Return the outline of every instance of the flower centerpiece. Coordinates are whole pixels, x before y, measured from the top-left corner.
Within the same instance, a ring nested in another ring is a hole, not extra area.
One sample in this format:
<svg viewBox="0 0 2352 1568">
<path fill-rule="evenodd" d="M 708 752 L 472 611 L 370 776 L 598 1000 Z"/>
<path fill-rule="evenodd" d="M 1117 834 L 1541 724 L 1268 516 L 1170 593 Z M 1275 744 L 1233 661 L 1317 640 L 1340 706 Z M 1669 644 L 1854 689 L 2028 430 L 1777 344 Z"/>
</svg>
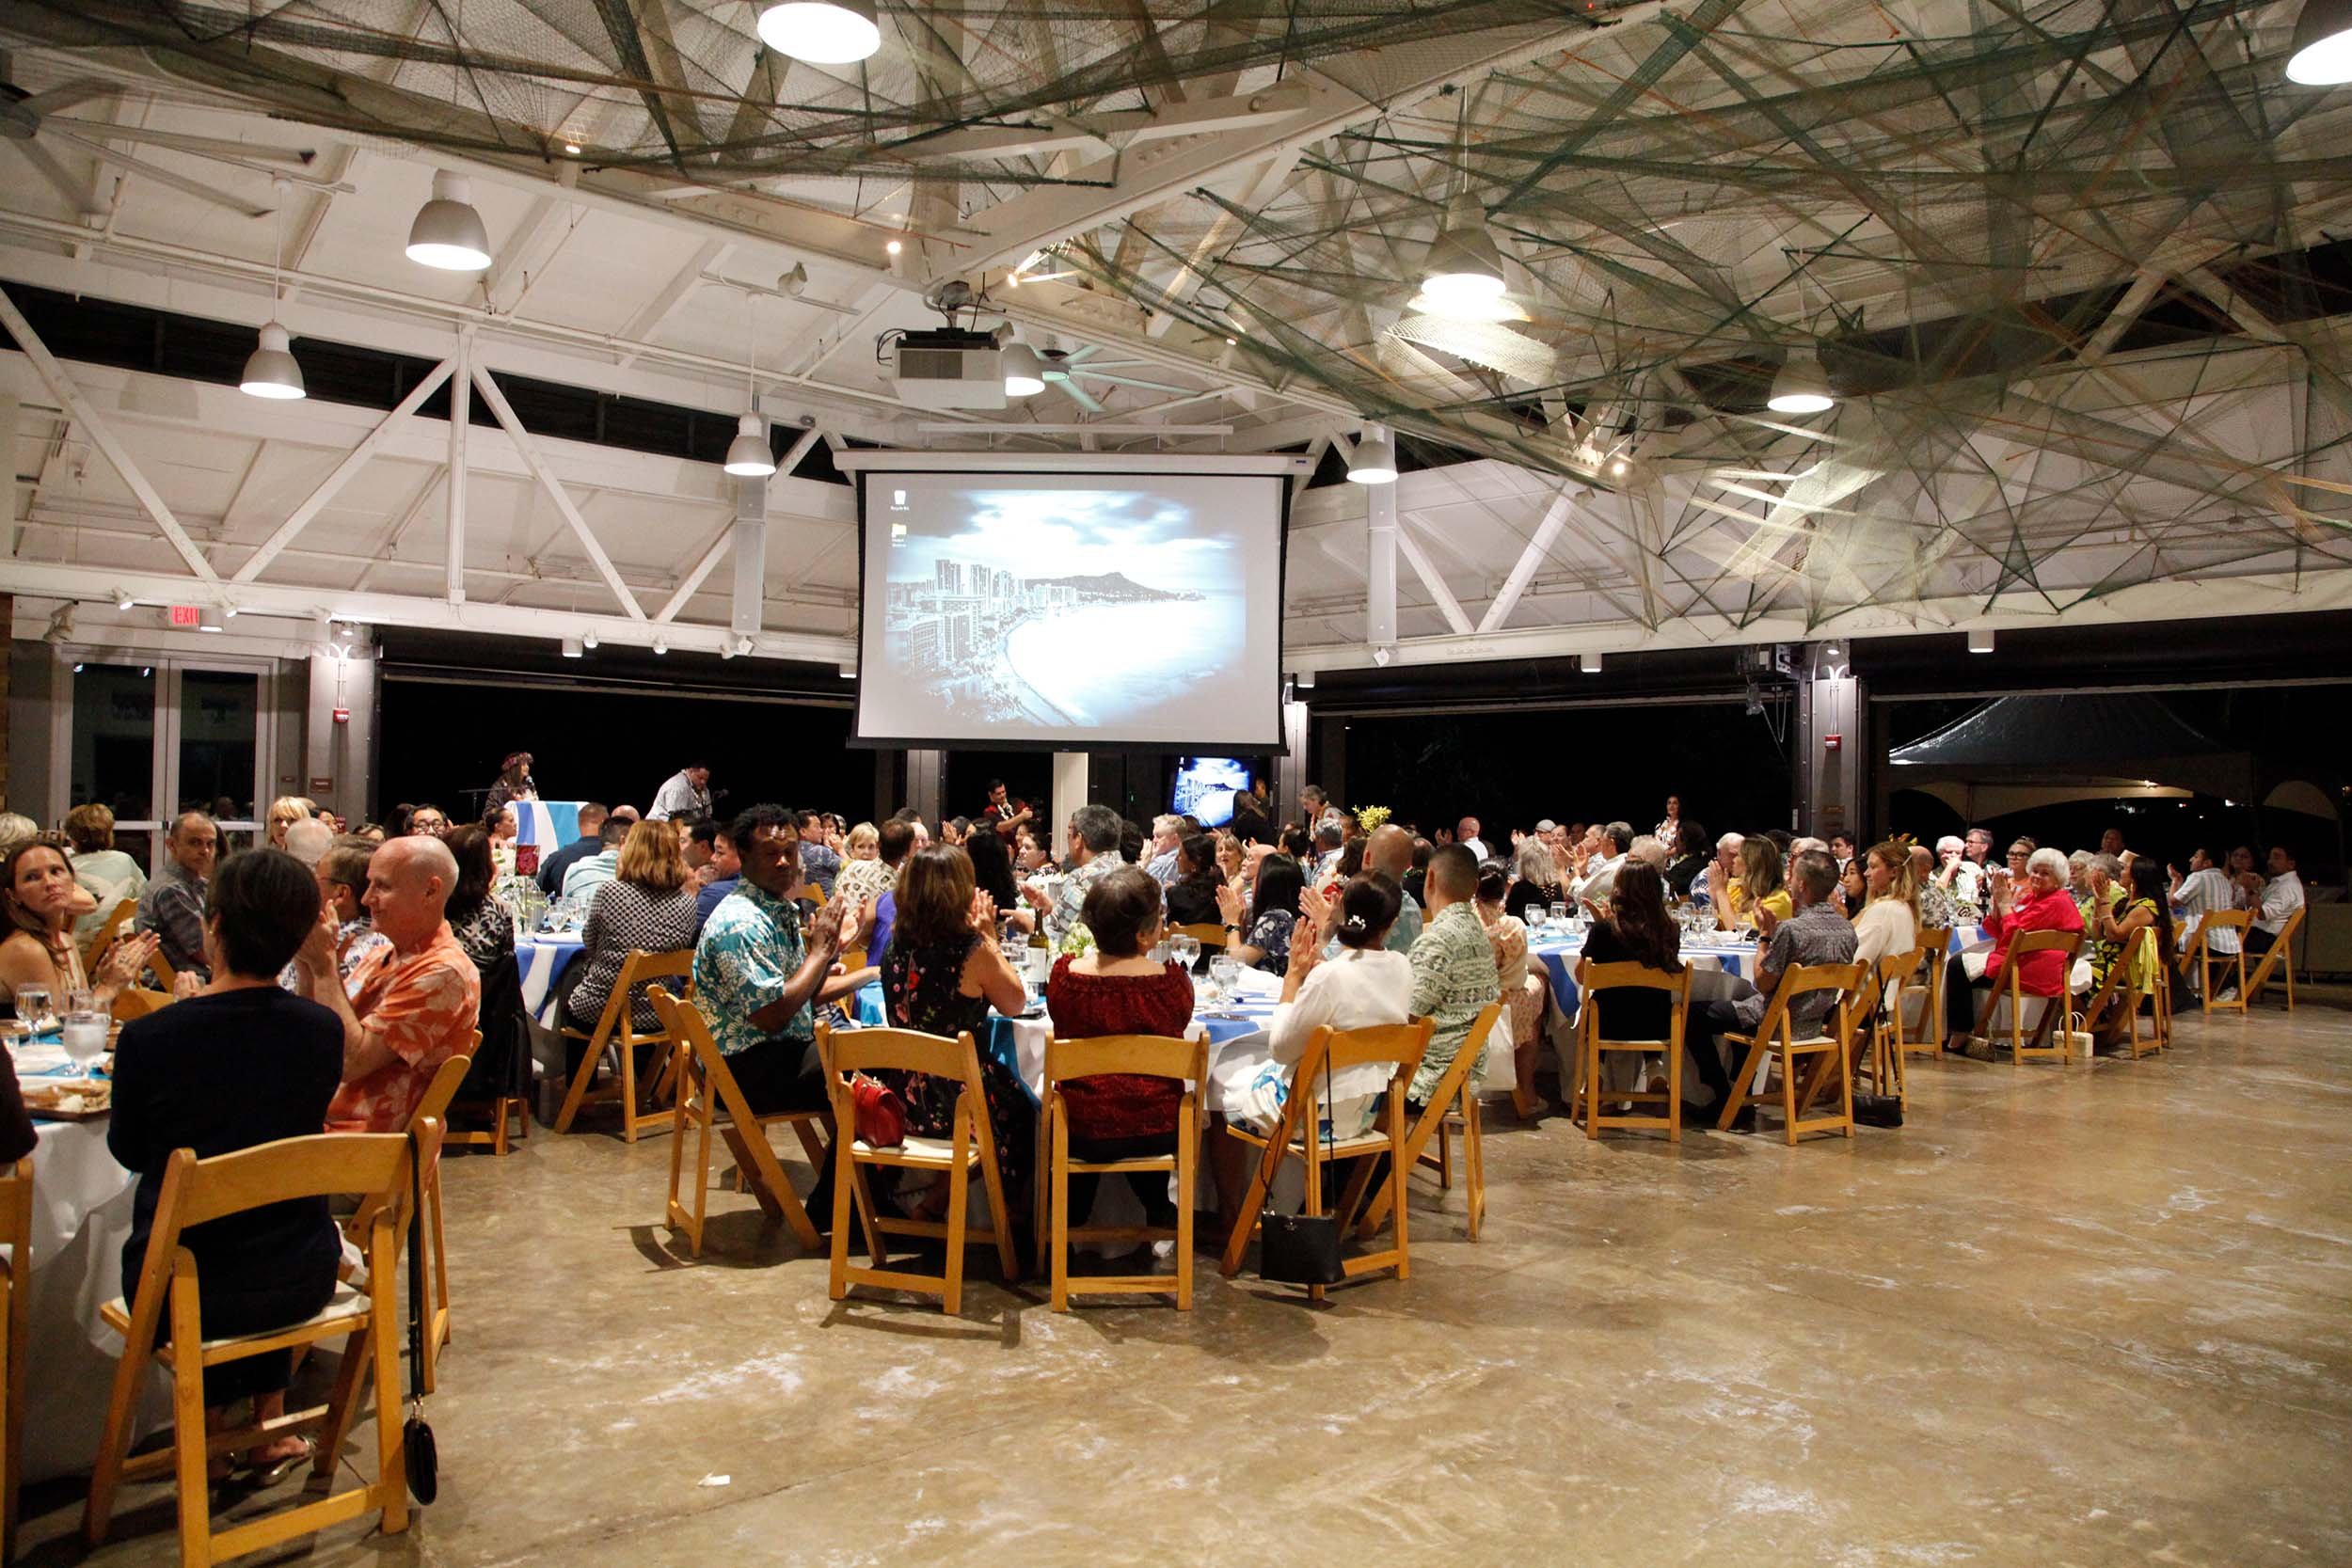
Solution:
<svg viewBox="0 0 2352 1568">
<path fill-rule="evenodd" d="M 1361 830 L 1368 835 L 1389 821 L 1392 814 L 1391 808 L 1379 805 L 1355 807 L 1354 815 Z"/>
</svg>

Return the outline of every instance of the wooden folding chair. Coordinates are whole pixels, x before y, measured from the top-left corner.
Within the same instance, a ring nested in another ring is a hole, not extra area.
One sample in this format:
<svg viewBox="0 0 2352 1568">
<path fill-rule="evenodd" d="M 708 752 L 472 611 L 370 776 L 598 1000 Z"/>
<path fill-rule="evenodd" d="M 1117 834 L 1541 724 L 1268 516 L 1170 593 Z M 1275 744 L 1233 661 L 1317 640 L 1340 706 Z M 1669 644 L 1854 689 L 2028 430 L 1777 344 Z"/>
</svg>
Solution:
<svg viewBox="0 0 2352 1568">
<path fill-rule="evenodd" d="M 1857 1083 L 1867 1082 L 1872 1093 L 1894 1096 L 1900 1103 L 1906 1099 L 1903 1061 L 1904 1030 L 1901 998 L 1914 988 L 1914 976 L 1927 957 L 1925 949 L 1915 948 L 1906 953 L 1883 955 L 1876 962 L 1861 989 L 1853 1017 L 1859 1045 L 1852 1067 Z"/>
<path fill-rule="evenodd" d="M 399 1376 L 398 1252 L 410 1196 L 410 1140 L 404 1134 L 329 1133 L 286 1139 L 201 1162 L 186 1148 L 169 1155 L 135 1296 L 104 1303 L 98 1316 L 124 1340 L 85 1513 L 85 1536 L 93 1547 L 103 1541 L 119 1481 L 176 1473 L 182 1562 L 189 1568 L 221 1562 L 373 1511 L 387 1535 L 405 1530 L 408 1509 Z M 181 1235 L 196 1225 L 274 1203 L 334 1194 L 359 1194 L 372 1215 L 366 1237 L 370 1291 L 340 1284 L 327 1306 L 304 1323 L 261 1333 L 208 1339 L 203 1332 L 198 1263 Z M 340 1338 L 346 1342 L 328 1404 L 207 1437 L 202 1374 L 205 1368 L 267 1352 Z M 298 1431 L 320 1434 L 309 1488 L 316 1499 L 215 1533 L 209 1513 L 207 1459 Z M 152 1359 L 170 1370 L 174 1402 L 173 1440 L 170 1448 L 126 1460 L 131 1426 Z M 372 1366 L 377 1432 L 377 1476 L 372 1482 L 338 1493 L 331 1490 L 366 1374 Z M 428 1118 L 414 1127 L 419 1157 L 429 1164 L 438 1151 L 439 1127 Z M 158 1345 L 158 1328 L 168 1319 L 169 1337 Z"/>
<path fill-rule="evenodd" d="M 1577 983 L 1583 1001 L 1576 1024 L 1581 1088 L 1571 1115 L 1581 1114 L 1590 1139 L 1597 1140 L 1603 1127 L 1666 1131 L 1670 1143 L 1680 1142 L 1682 1073 L 1690 984 L 1689 965 L 1674 975 L 1633 961 L 1595 964 L 1587 959 L 1579 959 Z M 1601 1034 L 1596 994 L 1601 989 L 1664 991 L 1671 998 L 1673 1010 L 1667 1039 L 1608 1038 Z M 1601 1066 L 1609 1053 L 1633 1053 L 1637 1058 L 1664 1052 L 1669 1083 L 1666 1091 L 1613 1091 L 1601 1088 Z M 1664 1115 L 1608 1115 L 1601 1110 L 1604 1101 L 1663 1105 Z"/>
<path fill-rule="evenodd" d="M 2126 1004 L 2130 1010 L 2130 1022 L 2127 1037 L 2128 1046 L 2133 1059 L 2169 1048 L 2171 1023 L 2170 976 L 2159 966 L 2154 988 L 2143 992 L 2134 978 Z M 2143 998 L 2149 1005 L 2150 1034 L 2143 1037 L 2139 1032 L 2139 1006 Z M 2154 933 L 2151 931 L 2148 938 L 2153 942 Z"/>
<path fill-rule="evenodd" d="M 2130 976 L 2144 945 L 2154 938 L 2152 930 L 2143 927 L 2131 932 L 2096 990 L 2090 995 L 2078 1016 L 2078 1031 L 2090 1044 L 2089 1053 L 2095 1056 L 2097 1031 L 2110 1008 L 2136 1007 L 2137 992 Z M 2071 1037 L 2066 1043 L 2071 1048 Z"/>
<path fill-rule="evenodd" d="M 1748 1089 L 1768 1054 L 1779 1058 L 1782 1108 L 1787 1143 L 1793 1148 L 1803 1133 L 1832 1130 L 1852 1137 L 1851 1057 L 1852 1019 L 1845 1005 L 1834 1005 L 1825 1016 L 1835 1033 L 1797 1039 L 1788 1014 L 1788 1004 L 1798 996 L 1820 990 L 1851 994 L 1861 985 L 1867 965 L 1850 964 L 1790 967 L 1783 975 L 1754 1035 L 1724 1034 L 1724 1040 L 1748 1048 L 1731 1081 L 1731 1089 L 1717 1123 L 1719 1130 L 1729 1130 L 1741 1108 L 1751 1100 L 1762 1101 Z M 1836 1116 L 1803 1119 L 1801 1115 L 1834 1079 L 1840 1105 Z M 1801 1084 L 1798 1067 L 1810 1058 Z"/>
<path fill-rule="evenodd" d="M 133 987 L 127 987 L 118 991 L 112 1009 L 112 1017 L 118 1022 L 126 1022 L 168 1006 L 174 1000 L 168 993 Z"/>
<path fill-rule="evenodd" d="M 2022 932 L 2010 942 L 2001 976 L 1979 1012 L 1974 1033 L 1990 1041 L 2006 1005 L 2009 1040 L 2013 1061 L 2021 1066 L 2027 1060 L 2056 1060 L 2064 1065 L 2072 1060 L 2071 1032 L 2063 1022 L 2072 1006 L 2071 974 L 2084 939 L 2083 930 L 2048 930 Z M 2061 992 L 2054 998 L 2028 997 L 2022 987 L 2023 958 L 2038 952 L 2056 952 L 2061 956 Z M 2028 1000 L 2043 1003 L 2029 1034 L 2024 1020 Z M 2054 1031 L 2059 1036 L 2056 1044 L 2050 1042 Z"/>
<path fill-rule="evenodd" d="M 136 900 L 123 897 L 111 908 L 85 948 L 83 958 L 85 974 L 95 975 L 102 961 L 125 927 L 129 925 L 135 915 Z"/>
<path fill-rule="evenodd" d="M 426 1168 L 421 1184 L 425 1203 L 424 1234 L 430 1256 L 411 1259 L 411 1267 L 423 1271 L 428 1317 L 424 1338 L 423 1386 L 428 1394 L 436 1388 L 438 1351 L 450 1337 L 450 1304 L 446 1275 L 439 1159 L 436 1158 Z M 473 1052 L 479 1048 L 480 1033 L 474 1031 L 464 1052 L 446 1060 L 428 1085 L 409 1121 L 411 1131 L 428 1120 L 437 1127 L 446 1130 L 448 1109 L 470 1068 Z M 364 1202 L 342 1226 L 347 1240 L 361 1243 L 373 1218 L 373 1210 Z M 439 1142 L 446 1148 L 449 1140 L 445 1130 Z"/>
<path fill-rule="evenodd" d="M 817 1031 L 836 1127 L 834 1211 L 831 1252 L 830 1299 L 839 1301 L 853 1283 L 941 1296 L 944 1313 L 953 1317 L 961 1308 L 966 1246 L 994 1243 L 1004 1282 L 1015 1280 L 1018 1267 L 975 1043 L 969 1031 L 948 1038 L 898 1029 L 869 1028 L 835 1033 L 820 1022 Z M 850 1073 L 881 1069 L 916 1072 L 961 1084 L 948 1139 L 909 1135 L 898 1146 L 877 1148 L 855 1137 L 855 1115 Z M 948 1211 L 945 1224 L 883 1214 L 877 1209 L 865 1174 L 866 1166 L 918 1170 L 949 1177 Z M 891 1270 L 882 1237 L 907 1235 L 946 1241 L 945 1274 L 937 1276 Z M 848 1236 L 853 1200 L 866 1221 L 870 1267 L 853 1268 L 848 1262 Z M 976 1165 L 980 1171 L 992 1224 L 984 1230 L 967 1228 L 967 1185 Z"/>
<path fill-rule="evenodd" d="M 2213 911 L 2202 915 L 2190 948 L 2184 960 L 2185 968 L 2195 979 L 2204 1016 L 2209 1016 L 2217 1007 L 2233 1008 L 2245 1013 L 2248 996 L 2248 978 L 2244 954 L 2245 938 L 2252 917 L 2247 911 Z M 2229 1001 L 2215 1000 L 2214 971 L 2217 964 L 2227 973 L 2234 965 L 2234 994 Z M 2237 951 L 2217 953 L 2211 946 L 2212 933 L 2222 928 L 2237 932 Z"/>
<path fill-rule="evenodd" d="M 638 1090 L 636 1047 L 650 1045 L 663 1047 L 650 1060 L 666 1069 L 674 1060 L 672 1037 L 665 1031 L 639 1035 L 634 1028 L 630 1000 L 639 986 L 661 979 L 680 979 L 680 997 L 691 997 L 692 949 L 663 953 L 631 950 L 592 1032 L 583 1032 L 564 1023 L 559 1030 L 564 1038 L 587 1042 L 554 1127 L 559 1133 L 568 1132 L 579 1111 L 588 1104 L 616 1103 L 622 1108 L 624 1141 L 634 1144 L 641 1128 L 669 1129 L 675 1117 L 659 1104 L 669 1074 L 664 1069 L 652 1086 L 652 1108 L 643 1108 Z M 618 1049 L 618 1079 L 592 1091 L 590 1087 L 608 1046 Z"/>
<path fill-rule="evenodd" d="M 1906 984 L 1901 993 L 1903 1052 L 1933 1057 L 1941 1053 L 1944 987 L 1950 954 L 1951 927 L 1921 927 L 1918 933 L 1918 950 L 1924 955 L 1925 966 L 1915 989 Z M 1915 1023 L 1912 1017 L 1915 996 L 1918 998 Z"/>
<path fill-rule="evenodd" d="M 1450 1132 L 1457 1126 L 1463 1132 L 1465 1186 L 1469 1240 L 1479 1240 L 1486 1205 L 1484 1176 L 1482 1114 L 1471 1072 L 1502 1010 L 1501 1002 L 1488 1004 L 1473 1022 L 1462 1046 L 1432 1092 L 1431 1099 L 1406 1132 L 1406 1164 L 1391 1168 L 1356 1226 L 1359 1239 L 1369 1240 L 1378 1229 L 1401 1190 L 1398 1183 L 1417 1167 L 1437 1170 L 1441 1192 L 1452 1187 L 1452 1164 L 1449 1145 Z M 1359 1162 L 1340 1211 L 1343 1216 L 1353 1213 L 1375 1162 Z M 1425 1151 L 1433 1140 L 1438 1148 L 1434 1155 Z"/>
<path fill-rule="evenodd" d="M 0 1568 L 13 1560 L 18 1525 L 25 1395 L 29 1362 L 29 1308 L 32 1262 L 30 1242 L 34 1178 L 33 1160 L 29 1155 L 0 1170 L 0 1243 L 8 1247 L 8 1258 L 0 1262 Z"/>
<path fill-rule="evenodd" d="M 2292 953 L 2293 942 L 2305 917 L 2305 909 L 2298 907 L 2281 928 L 2270 948 L 2261 955 L 2260 961 L 2240 990 L 2243 1004 L 2249 1006 L 2258 999 L 2269 980 L 2274 967 L 2280 967 L 2283 974 L 2287 1011 L 2292 1013 L 2294 1006 L 2294 966 Z"/>
<path fill-rule="evenodd" d="M 164 957 L 159 948 L 149 959 L 147 968 L 150 974 L 158 983 L 156 988 L 167 999 L 175 996 L 177 974 L 173 967 Z"/>
<path fill-rule="evenodd" d="M 779 1122 L 792 1123 L 815 1169 L 821 1174 L 831 1154 L 819 1133 L 826 1113 L 811 1110 L 754 1115 L 699 1011 L 656 983 L 647 992 L 678 1055 L 665 1227 L 685 1234 L 691 1257 L 701 1256 L 711 1166 L 711 1139 L 714 1126 L 736 1157 L 764 1212 L 787 1225 L 804 1249 L 813 1251 L 822 1243 L 767 1138 L 767 1127 Z M 687 1128 L 696 1131 L 696 1171 L 691 1210 L 680 1200 Z"/>
<path fill-rule="evenodd" d="M 1171 1285 L 1179 1311 L 1191 1310 L 1193 1289 L 1192 1242 L 1199 1148 L 1199 1101 L 1206 1069 L 1207 1040 L 1148 1036 L 1115 1036 L 1075 1040 L 1056 1039 L 1049 1035 L 1044 1054 L 1044 1093 L 1041 1120 L 1044 1177 L 1038 1221 L 1051 1257 L 1052 1310 L 1067 1311 L 1071 1295 L 1156 1293 L 1171 1290 L 1169 1277 L 1158 1275 L 1071 1276 L 1068 1270 L 1069 1247 L 1073 1241 L 1174 1241 L 1177 1269 Z M 1168 1154 L 1090 1162 L 1074 1160 L 1070 1153 L 1068 1105 L 1059 1085 L 1107 1073 L 1182 1080 L 1174 1148 Z M 1073 1226 L 1068 1200 L 1071 1174 L 1108 1175 L 1130 1172 L 1165 1172 L 1174 1176 L 1178 1194 L 1175 1227 Z"/>
<path fill-rule="evenodd" d="M 1419 1066 L 1434 1029 L 1434 1020 L 1423 1017 L 1406 1024 L 1337 1032 L 1326 1025 L 1314 1033 L 1295 1070 L 1282 1121 L 1268 1137 L 1229 1121 L 1226 1132 L 1261 1149 L 1261 1156 L 1221 1259 L 1221 1273 L 1229 1278 L 1237 1274 L 1248 1243 L 1258 1232 L 1262 1207 L 1284 1159 L 1296 1154 L 1305 1164 L 1304 1212 L 1311 1217 L 1322 1214 L 1322 1164 L 1326 1159 L 1356 1159 L 1387 1154 L 1393 1172 L 1406 1172 L 1405 1089 Z M 1371 1062 L 1394 1065 L 1374 1132 L 1343 1138 L 1322 1137 L 1318 1098 L 1326 1064 L 1333 1070 Z M 1346 1278 L 1392 1267 L 1399 1280 L 1409 1278 L 1407 1205 L 1394 1204 L 1394 1243 L 1390 1248 L 1343 1259 Z M 1309 1296 L 1317 1304 L 1325 1300 L 1325 1286 L 1312 1286 Z"/>
<path fill-rule="evenodd" d="M 1184 925 L 1172 927 L 1168 934 L 1171 936 L 1186 936 L 1198 942 L 1204 951 L 1213 950 L 1221 951 L 1226 945 L 1226 934 L 1222 926 L 1215 921 Z"/>
</svg>

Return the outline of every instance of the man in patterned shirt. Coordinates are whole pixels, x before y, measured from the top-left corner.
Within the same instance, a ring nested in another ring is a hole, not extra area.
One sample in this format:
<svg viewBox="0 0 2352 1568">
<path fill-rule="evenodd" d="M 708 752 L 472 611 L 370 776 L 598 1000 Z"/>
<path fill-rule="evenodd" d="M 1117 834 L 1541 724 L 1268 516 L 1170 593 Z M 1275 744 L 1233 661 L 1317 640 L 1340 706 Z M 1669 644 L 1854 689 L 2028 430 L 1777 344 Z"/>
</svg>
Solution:
<svg viewBox="0 0 2352 1568">
<path fill-rule="evenodd" d="M 697 943 L 693 970 L 695 1000 L 754 1114 L 821 1108 L 828 1102 L 821 1062 L 816 1048 L 813 1006 L 852 990 L 857 977 L 832 974 L 843 943 L 855 938 L 855 917 L 844 901 L 828 902 L 805 925 L 791 894 L 803 881 L 799 828 L 792 813 L 780 806 L 763 803 L 745 810 L 730 826 L 727 835 L 741 860 L 741 882 L 712 911 Z M 809 1211 L 820 1227 L 829 1223 L 831 1207 L 812 1193 Z M 829 1190 L 830 1165 L 820 1173 L 819 1190 Z"/>
<path fill-rule="evenodd" d="M 438 838 L 414 835 L 388 841 L 369 858 L 364 903 L 389 945 L 370 953 L 354 967 L 347 983 L 341 980 L 335 944 L 340 922 L 327 908 L 298 958 L 309 995 L 339 1014 L 345 1034 L 342 1083 L 327 1109 L 327 1122 L 334 1130 L 374 1132 L 404 1132 L 441 1064 L 466 1049 L 479 1021 L 480 974 L 453 933 L 443 911 L 459 875 L 452 851 Z"/>
<path fill-rule="evenodd" d="M 1067 869 L 1057 891 L 1050 895 L 1033 884 L 1025 884 L 1023 894 L 1041 914 L 1048 944 L 1058 949 L 1079 920 L 1087 895 L 1096 883 L 1125 863 L 1117 853 L 1123 825 L 1118 814 L 1105 805 L 1089 804 L 1079 807 L 1070 821 Z"/>
<path fill-rule="evenodd" d="M 219 850 L 219 834 L 213 819 L 199 811 L 182 814 L 166 837 L 167 862 L 142 895 L 134 925 L 139 932 L 153 931 L 159 938 L 159 954 L 176 971 L 208 982 L 211 976 L 204 947 L 204 910 L 207 889 Z"/>
<path fill-rule="evenodd" d="M 1427 923 L 1407 955 L 1414 974 L 1410 1015 L 1434 1019 L 1434 1033 L 1406 1095 L 1415 1106 L 1425 1106 L 1466 1040 L 1482 1008 L 1502 999 L 1495 948 L 1477 914 L 1478 859 L 1470 849 L 1456 843 L 1438 849 L 1431 858 L 1424 882 Z M 1484 1072 L 1484 1042 L 1481 1061 L 1472 1068 L 1473 1079 Z"/>
</svg>

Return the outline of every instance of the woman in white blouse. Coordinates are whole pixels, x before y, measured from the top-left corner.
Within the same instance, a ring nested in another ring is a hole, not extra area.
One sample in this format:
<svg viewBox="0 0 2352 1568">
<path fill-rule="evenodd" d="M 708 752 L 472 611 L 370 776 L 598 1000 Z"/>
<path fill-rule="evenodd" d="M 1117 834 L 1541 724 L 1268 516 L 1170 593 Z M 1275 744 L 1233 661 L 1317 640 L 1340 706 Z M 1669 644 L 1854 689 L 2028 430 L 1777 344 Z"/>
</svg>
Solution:
<svg viewBox="0 0 2352 1568">
<path fill-rule="evenodd" d="M 1864 865 L 1865 905 L 1852 920 L 1856 940 L 1855 961 L 1874 965 L 1881 958 L 1909 953 L 1919 944 L 1918 890 L 1907 847 L 1888 841 L 1872 847 L 1867 853 Z"/>
<path fill-rule="evenodd" d="M 1290 1096 L 1293 1077 L 1315 1031 L 1326 1025 L 1343 1031 L 1408 1022 L 1414 976 L 1407 956 L 1384 946 L 1403 904 L 1401 887 L 1392 878 L 1377 872 L 1360 876 L 1329 895 L 1302 894 L 1300 924 L 1292 940 L 1280 998 L 1267 1034 L 1265 1053 L 1231 1053 L 1213 1068 L 1226 1119 L 1268 1135 L 1278 1127 Z M 1316 1089 L 1330 1135 L 1343 1140 L 1369 1130 L 1393 1070 L 1391 1065 L 1373 1063 L 1336 1069 Z M 1215 1140 L 1213 1163 L 1223 1218 L 1231 1225 L 1246 1186 L 1251 1151 L 1232 1137 Z M 1342 949 L 1335 958 L 1324 958 L 1325 944 L 1335 936 Z"/>
</svg>

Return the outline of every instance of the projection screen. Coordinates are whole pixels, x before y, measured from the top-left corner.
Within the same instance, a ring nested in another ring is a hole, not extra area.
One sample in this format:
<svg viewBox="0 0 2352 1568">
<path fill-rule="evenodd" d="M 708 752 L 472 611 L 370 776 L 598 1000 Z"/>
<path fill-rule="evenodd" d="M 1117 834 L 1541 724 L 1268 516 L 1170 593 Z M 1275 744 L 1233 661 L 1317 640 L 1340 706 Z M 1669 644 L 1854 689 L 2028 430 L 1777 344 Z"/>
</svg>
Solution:
<svg viewBox="0 0 2352 1568">
<path fill-rule="evenodd" d="M 865 472 L 857 740 L 867 744 L 1009 747 L 1168 746 L 1192 752 L 1279 750 L 1284 478 L 1278 473 L 887 471 L 877 465 Z"/>
</svg>

